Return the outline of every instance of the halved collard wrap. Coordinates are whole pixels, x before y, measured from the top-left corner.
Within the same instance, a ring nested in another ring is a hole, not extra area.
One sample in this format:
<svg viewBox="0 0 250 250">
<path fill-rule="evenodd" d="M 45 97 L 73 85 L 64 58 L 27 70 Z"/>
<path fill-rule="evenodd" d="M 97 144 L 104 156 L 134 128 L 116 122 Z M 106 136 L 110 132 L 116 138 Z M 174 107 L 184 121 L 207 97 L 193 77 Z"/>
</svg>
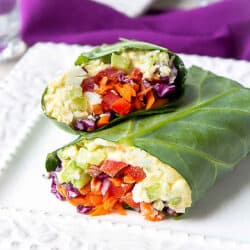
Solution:
<svg viewBox="0 0 250 250">
<path fill-rule="evenodd" d="M 42 97 L 42 107 L 45 114 L 49 117 L 55 120 L 57 124 L 71 132 L 80 134 L 84 131 L 92 131 L 109 126 L 127 118 L 132 117 L 172 111 L 176 100 L 183 94 L 183 84 L 185 79 L 186 71 L 183 63 L 179 57 L 165 48 L 155 45 L 137 41 L 123 40 L 117 44 L 100 46 L 87 53 L 81 54 L 75 62 L 75 66 L 60 77 L 50 82 Z"/>
<path fill-rule="evenodd" d="M 159 220 L 167 216 L 174 216 L 185 213 L 216 181 L 234 168 L 248 153 L 250 149 L 250 90 L 242 87 L 236 82 L 213 74 L 193 66 L 188 73 L 185 93 L 180 107 L 173 113 L 155 115 L 139 119 L 132 119 L 111 128 L 93 133 L 87 133 L 69 145 L 48 155 L 46 164 L 46 168 L 52 180 L 52 191 L 59 199 L 68 201 L 75 206 L 80 213 L 86 213 L 92 215 L 99 215 L 114 212 L 125 214 L 124 207 L 129 207 L 141 212 L 149 220 Z"/>
</svg>

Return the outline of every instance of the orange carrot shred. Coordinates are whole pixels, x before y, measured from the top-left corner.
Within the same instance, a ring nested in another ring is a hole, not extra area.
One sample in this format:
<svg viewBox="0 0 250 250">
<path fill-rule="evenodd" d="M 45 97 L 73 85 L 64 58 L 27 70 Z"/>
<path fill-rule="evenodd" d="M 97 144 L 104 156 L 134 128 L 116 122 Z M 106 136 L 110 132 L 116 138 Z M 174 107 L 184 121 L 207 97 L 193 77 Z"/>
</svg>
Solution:
<svg viewBox="0 0 250 250">
<path fill-rule="evenodd" d="M 114 197 L 109 197 L 104 199 L 103 207 L 105 210 L 112 209 L 117 202 L 117 199 Z"/>
<path fill-rule="evenodd" d="M 85 197 L 80 196 L 75 198 L 69 199 L 69 201 L 70 203 L 75 206 L 83 205 L 87 206 L 85 205 L 91 205 L 91 204 L 87 202 Z"/>
<path fill-rule="evenodd" d="M 146 219 L 150 221 L 157 221 L 162 220 L 165 216 L 164 214 L 155 210 L 154 209 L 151 203 L 149 203 L 141 202 L 140 205 L 141 212 L 142 214 L 145 218 Z"/>
<path fill-rule="evenodd" d="M 155 98 L 152 89 L 151 91 L 147 93 L 146 99 L 147 99 L 146 109 L 150 109 L 154 103 L 155 102 Z"/>
<path fill-rule="evenodd" d="M 109 77 L 105 76 L 99 81 L 99 87 L 101 87 L 97 90 L 95 91 L 99 94 L 104 94 L 109 90 L 113 89 L 113 88 L 112 84 L 108 84 L 108 78 Z"/>
<path fill-rule="evenodd" d="M 108 77 L 106 76 L 104 76 L 100 81 L 100 83 L 99 81 L 100 86 L 105 86 L 106 85 L 108 81 Z"/>
<path fill-rule="evenodd" d="M 126 100 L 126 101 L 131 102 L 131 98 L 136 96 L 136 92 L 133 87 L 129 84 L 125 84 L 121 85 L 119 84 L 115 84 L 114 86 L 116 91 L 120 94 L 120 96 Z"/>
<path fill-rule="evenodd" d="M 114 211 L 120 214 L 121 215 L 127 215 L 126 211 L 125 210 L 121 204 L 122 203 L 116 203 L 113 209 L 113 211 Z"/>
<path fill-rule="evenodd" d="M 90 193 L 91 188 L 90 190 L 90 183 L 87 184 L 80 189 L 79 191 L 82 195 L 86 195 L 89 191 Z"/>
<path fill-rule="evenodd" d="M 105 125 L 109 124 L 109 116 L 108 115 L 105 115 L 101 116 L 99 120 L 97 122 L 97 127 L 101 127 Z"/>
<path fill-rule="evenodd" d="M 140 92 L 136 95 L 138 96 L 144 96 L 152 90 L 152 87 L 145 88 L 144 86 L 145 89 L 144 89 Z"/>
<path fill-rule="evenodd" d="M 100 104 L 96 104 L 92 106 L 93 110 L 93 113 L 96 114 L 102 114 L 103 112 L 102 105 Z"/>
<path fill-rule="evenodd" d="M 152 108 L 157 108 L 162 106 L 168 103 L 168 100 L 164 98 L 165 99 L 157 99 L 151 107 Z"/>
<path fill-rule="evenodd" d="M 143 102 L 143 98 L 140 98 L 137 96 L 134 101 L 133 104 L 136 110 L 139 110 L 144 109 L 145 105 Z"/>
<path fill-rule="evenodd" d="M 67 191 L 66 187 L 65 189 L 62 185 L 57 185 L 56 188 L 57 190 L 62 196 L 67 198 L 68 199 Z"/>
<path fill-rule="evenodd" d="M 99 205 L 103 203 L 103 199 L 102 195 L 97 195 L 90 192 L 90 194 L 89 192 L 86 198 L 88 198 L 89 202 L 90 205 L 94 205 L 95 206 Z"/>
<path fill-rule="evenodd" d="M 123 180 L 125 183 L 129 183 L 130 184 L 135 183 L 135 182 L 134 178 L 128 175 L 129 176 L 124 176 Z"/>
<path fill-rule="evenodd" d="M 98 205 L 100 206 L 96 206 L 92 211 L 90 214 L 91 216 L 95 216 L 104 215 L 110 213 L 110 212 L 109 210 L 105 210 L 103 207 L 103 205 Z"/>
<path fill-rule="evenodd" d="M 102 182 L 96 178 L 92 178 L 91 182 L 90 183 L 91 192 L 97 194 L 101 194 L 101 190 Z"/>
<path fill-rule="evenodd" d="M 122 180 L 118 178 L 111 178 L 109 179 L 112 183 L 113 184 L 115 185 L 113 186 L 120 186 L 122 184 Z"/>
</svg>

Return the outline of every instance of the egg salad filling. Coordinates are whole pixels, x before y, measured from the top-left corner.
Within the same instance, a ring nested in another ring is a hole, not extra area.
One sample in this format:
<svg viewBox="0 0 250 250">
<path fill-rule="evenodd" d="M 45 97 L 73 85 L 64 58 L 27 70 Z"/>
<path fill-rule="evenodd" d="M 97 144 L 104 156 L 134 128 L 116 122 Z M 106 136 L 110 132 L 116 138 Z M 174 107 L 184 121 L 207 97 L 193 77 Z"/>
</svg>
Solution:
<svg viewBox="0 0 250 250">
<path fill-rule="evenodd" d="M 114 118 L 127 115 L 132 112 L 144 110 L 154 109 L 167 104 L 171 100 L 172 100 L 176 90 L 175 82 L 178 72 L 173 62 L 175 56 L 169 57 L 168 53 L 157 50 L 152 51 L 126 50 L 119 54 L 113 53 L 108 58 L 94 59 L 82 64 L 81 66 L 75 66 L 66 72 L 62 76 L 52 80 L 47 89 L 43 99 L 46 114 L 60 122 L 67 124 L 76 130 L 85 131 L 91 131 L 109 124 Z"/>
<path fill-rule="evenodd" d="M 185 209 L 191 206 L 192 201 L 191 194 L 191 189 L 186 181 L 175 169 L 159 160 L 155 157 L 144 151 L 136 147 L 121 145 L 98 138 L 93 140 L 84 140 L 73 145 L 65 147 L 56 153 L 60 161 L 56 170 L 49 173 L 52 180 L 51 191 L 61 200 L 66 200 L 76 207 L 79 213 L 88 214 L 94 216 L 107 214 L 115 212 L 122 214 L 126 214 L 125 208 L 131 208 L 141 213 L 147 220 L 156 221 L 161 220 L 167 216 L 176 216 L 179 214 L 185 213 Z"/>
</svg>

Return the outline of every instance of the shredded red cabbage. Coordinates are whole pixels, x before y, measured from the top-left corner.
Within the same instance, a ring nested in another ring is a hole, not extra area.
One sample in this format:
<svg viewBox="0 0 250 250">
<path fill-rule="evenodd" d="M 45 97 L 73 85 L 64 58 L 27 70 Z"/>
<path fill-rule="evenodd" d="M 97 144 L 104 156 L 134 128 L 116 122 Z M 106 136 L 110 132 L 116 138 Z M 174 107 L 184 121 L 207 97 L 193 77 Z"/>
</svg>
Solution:
<svg viewBox="0 0 250 250">
<path fill-rule="evenodd" d="M 77 207 L 77 212 L 82 214 L 86 214 L 90 212 L 94 207 L 95 206 L 86 206 L 80 205 L 78 206 Z"/>
<path fill-rule="evenodd" d="M 56 192 L 55 195 L 60 201 L 64 201 L 67 199 L 63 196 L 58 192 Z"/>
<path fill-rule="evenodd" d="M 71 185 L 73 184 L 62 184 L 63 187 L 66 188 L 67 191 L 67 195 L 69 199 L 75 198 L 76 197 L 80 195 L 80 191 L 79 193 L 78 189 L 75 188 Z"/>
<path fill-rule="evenodd" d="M 97 179 L 101 181 L 103 181 L 105 179 L 109 178 L 109 175 L 106 174 L 102 172 L 102 173 L 97 176 Z"/>
<path fill-rule="evenodd" d="M 164 77 L 160 77 L 160 79 L 158 81 L 159 83 L 163 83 L 168 84 L 169 82 L 169 76 L 162 76 Z"/>
<path fill-rule="evenodd" d="M 142 82 L 145 88 L 147 88 L 151 86 L 151 83 L 146 80 L 142 80 L 144 81 Z"/>
<path fill-rule="evenodd" d="M 85 131 L 92 131 L 96 128 L 95 121 L 94 119 L 86 118 L 88 119 L 80 120 L 76 120 L 74 123 L 74 127 L 76 130 Z"/>
<path fill-rule="evenodd" d="M 153 87 L 158 97 L 161 98 L 167 97 L 169 94 L 173 93 L 176 87 L 175 85 L 168 85 L 160 83 L 158 83 L 153 86 Z"/>
<path fill-rule="evenodd" d="M 167 206 L 166 211 L 169 215 L 174 216 L 177 214 L 176 211 L 168 207 Z"/>
<path fill-rule="evenodd" d="M 104 179 L 102 183 L 101 190 L 102 195 L 103 195 L 104 197 L 107 192 L 110 186 L 110 182 L 109 179 Z"/>
<path fill-rule="evenodd" d="M 171 68 L 171 72 L 169 78 L 169 82 L 170 84 L 174 83 L 175 80 L 177 76 L 178 72 L 175 66 L 173 65 Z"/>
</svg>

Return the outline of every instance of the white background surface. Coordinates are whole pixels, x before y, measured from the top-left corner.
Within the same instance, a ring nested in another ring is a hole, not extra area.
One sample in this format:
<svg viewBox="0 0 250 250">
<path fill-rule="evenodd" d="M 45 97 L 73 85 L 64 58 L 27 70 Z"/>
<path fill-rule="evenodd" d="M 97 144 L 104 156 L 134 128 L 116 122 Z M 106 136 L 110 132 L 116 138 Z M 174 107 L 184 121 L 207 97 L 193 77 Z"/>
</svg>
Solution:
<svg viewBox="0 0 250 250">
<path fill-rule="evenodd" d="M 0 249 L 15 249 L 16 245 L 30 247 L 20 249 L 53 249 L 56 245 L 60 249 L 70 249 L 72 242 L 78 242 L 82 249 L 117 249 L 117 243 L 120 249 L 136 249 L 151 249 L 153 243 L 155 249 L 188 249 L 222 249 L 250 249 L 250 237 L 249 233 L 250 217 L 250 181 L 249 157 L 239 165 L 235 172 L 227 176 L 212 189 L 194 208 L 190 215 L 185 219 L 176 221 L 171 219 L 156 223 L 145 222 L 140 215 L 133 213 L 125 217 L 113 215 L 99 218 L 90 218 L 77 215 L 74 208 L 67 204 L 59 201 L 49 193 L 49 182 L 41 177 L 44 170 L 44 162 L 46 154 L 69 141 L 74 137 L 58 129 L 43 117 L 36 115 L 37 122 L 31 121 L 33 112 L 39 110 L 39 102 L 41 94 L 48 80 L 59 70 L 64 69 L 71 64 L 76 56 L 83 48 L 75 46 L 44 44 L 39 44 L 30 50 L 4 81 L 0 82 L 0 91 L 1 121 L 0 136 L 1 140 L 0 149 L 1 162 L 0 171 L 0 219 Z M 241 82 L 248 87 L 250 82 L 250 63 L 224 59 L 182 55 L 187 66 L 193 64 L 200 65 L 217 73 L 231 77 Z M 8 149 L 12 152 L 8 161 Z M 92 239 L 89 234 L 96 235 Z M 124 239 L 130 238 L 129 243 Z M 68 238 L 67 245 L 64 238 Z M 26 123 L 35 125 L 32 127 Z M 95 234 L 99 230 L 101 234 Z M 19 147 L 15 148 L 19 143 Z"/>
</svg>

